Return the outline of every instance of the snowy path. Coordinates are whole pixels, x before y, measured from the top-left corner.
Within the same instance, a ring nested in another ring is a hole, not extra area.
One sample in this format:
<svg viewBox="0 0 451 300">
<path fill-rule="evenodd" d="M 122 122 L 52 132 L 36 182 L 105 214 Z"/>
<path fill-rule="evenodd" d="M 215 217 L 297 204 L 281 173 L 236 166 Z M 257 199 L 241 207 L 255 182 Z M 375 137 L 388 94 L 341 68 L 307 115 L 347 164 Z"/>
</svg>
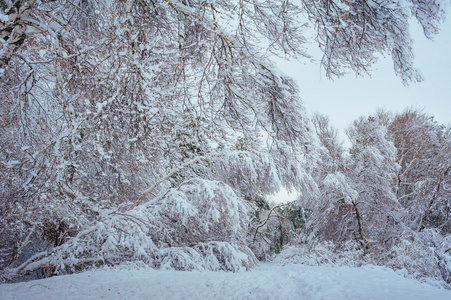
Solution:
<svg viewBox="0 0 451 300">
<path fill-rule="evenodd" d="M 21 283 L 0 285 L 0 299 L 126 299 L 130 300 L 137 299 L 360 299 L 451 299 L 451 291 L 402 277 L 390 270 L 379 267 L 366 266 L 361 268 L 293 265 L 282 266 L 263 264 L 251 271 L 239 273 L 209 272 L 183 272 L 171 271 L 114 269 L 89 272 Z"/>
</svg>

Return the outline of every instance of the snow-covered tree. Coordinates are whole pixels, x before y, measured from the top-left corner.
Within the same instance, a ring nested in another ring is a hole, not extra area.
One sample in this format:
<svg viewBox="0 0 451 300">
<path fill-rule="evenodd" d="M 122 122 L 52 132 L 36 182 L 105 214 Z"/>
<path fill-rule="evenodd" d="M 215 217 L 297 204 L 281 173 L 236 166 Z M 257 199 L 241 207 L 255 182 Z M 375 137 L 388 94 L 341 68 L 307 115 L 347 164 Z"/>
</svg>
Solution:
<svg viewBox="0 0 451 300">
<path fill-rule="evenodd" d="M 400 207 L 393 191 L 393 184 L 397 170 L 397 165 L 395 160 L 396 150 L 392 143 L 385 138 L 386 129 L 376 118 L 370 117 L 366 119 L 361 117 L 350 126 L 347 132 L 352 144 L 349 155 L 345 157 L 343 151 L 336 135 L 324 134 L 328 132 L 334 132 L 330 125 L 328 130 L 322 129 L 320 139 L 323 146 L 327 151 L 318 164 L 318 169 L 315 177 L 319 187 L 319 193 L 312 198 L 302 199 L 314 211 L 309 221 L 314 236 L 322 240 L 331 241 L 339 245 L 353 240 L 364 249 L 369 249 L 372 244 L 383 244 L 393 232 L 392 225 L 399 217 L 396 212 Z M 318 116 L 315 123 L 317 128 L 321 129 L 319 121 Z"/>
<path fill-rule="evenodd" d="M 397 213 L 400 207 L 395 195 L 393 187 L 398 168 L 396 161 L 396 149 L 392 143 L 386 139 L 386 134 L 387 130 L 385 126 L 381 125 L 377 118 L 369 117 L 368 119 L 360 118 L 348 129 L 348 135 L 353 145 L 350 150 L 350 155 L 349 176 L 356 185 L 355 189 L 358 193 L 357 199 L 351 203 L 354 207 L 358 225 L 359 236 L 359 240 L 367 240 L 368 243 L 376 242 L 378 244 L 383 244 L 388 242 L 396 231 L 395 225 L 399 217 Z"/>
<path fill-rule="evenodd" d="M 238 8 L 227 1 L 182 3 L 170 1 L 75 1 L 30 2 L 16 1 L 2 5 L 2 91 L 5 125 L 2 130 L 2 167 L 7 171 L 2 192 L 3 222 L 2 239 L 7 246 L 4 266 L 16 266 L 36 251 L 36 237 L 44 237 L 53 228 L 59 242 L 37 247 L 48 252 L 32 259 L 34 269 L 55 265 L 62 268 L 135 259 L 136 243 L 128 244 L 114 228 L 145 237 L 142 247 L 156 266 L 165 265 L 163 257 L 174 267 L 184 268 L 183 263 L 176 264 L 177 256 L 157 254 L 149 245 L 154 244 L 157 249 L 184 247 L 191 254 L 199 243 L 214 243 L 202 250 L 221 253 L 236 244 L 245 250 L 246 239 L 240 239 L 247 230 L 248 206 L 243 198 L 259 193 L 275 193 L 283 183 L 289 188 L 309 180 L 304 167 L 312 150 L 308 121 L 292 80 L 277 72 L 269 61 L 258 53 L 250 41 L 252 35 L 245 32 L 231 34 L 224 26 L 234 18 Z M 150 209 L 141 226 L 135 223 L 137 206 L 157 201 L 159 210 Z M 219 259 L 220 268 L 235 270 L 241 266 L 237 251 L 234 255 Z M 246 149 L 231 149 L 238 136 L 246 141 Z M 31 272 L 29 261 L 14 272 L 19 275 Z M 288 45 L 298 54 L 295 32 Z M 48 263 L 48 253 L 62 260 Z M 252 252 L 244 250 L 246 260 L 252 262 Z M 147 231 L 157 225 L 159 233 L 152 235 Z M 67 230 L 58 232 L 59 224 L 67 224 Z M 128 211 L 133 217 L 117 215 Z M 208 212 L 199 211 L 210 205 Z"/>
<path fill-rule="evenodd" d="M 439 228 L 445 233 L 450 233 L 449 207 L 450 191 L 448 187 L 451 176 L 448 172 L 451 168 L 450 155 L 451 151 L 450 140 L 450 129 L 433 121 L 433 118 L 422 112 L 412 109 L 408 109 L 402 113 L 393 116 L 388 128 L 388 138 L 392 140 L 397 150 L 397 161 L 400 166 L 397 176 L 396 195 L 399 201 L 408 211 L 406 216 L 407 222 L 412 229 L 421 231 L 426 228 Z"/>
<path fill-rule="evenodd" d="M 318 149 L 320 156 L 320 162 L 318 167 L 319 169 L 316 175 L 321 177 L 322 180 L 327 174 L 340 171 L 344 171 L 345 151 L 343 143 L 339 138 L 339 131 L 331 125 L 328 117 L 319 113 L 315 113 L 312 117 L 312 121 L 318 138 L 320 143 Z"/>
<path fill-rule="evenodd" d="M 44 268 L 52 271 L 139 259 L 159 267 L 192 268 L 196 266 L 232 270 L 251 265 L 254 259 L 246 247 L 246 241 L 234 238 L 243 235 L 249 212 L 245 197 L 276 192 L 281 187 L 315 190 L 309 172 L 316 161 L 314 134 L 298 95 L 298 89 L 293 80 L 278 72 L 265 53 L 298 58 L 308 57 L 302 46 L 305 41 L 302 30 L 307 22 L 314 25 L 318 33 L 316 40 L 325 53 L 323 64 L 329 76 L 342 74 L 344 68 L 350 68 L 359 73 L 366 72 L 378 52 L 392 53 L 396 71 L 404 81 L 420 79 L 412 65 L 411 40 L 408 33 L 409 9 L 419 19 L 428 38 L 437 31 L 437 25 L 444 17 L 439 2 L 365 2 L 317 1 L 133 0 L 76 0 L 70 1 L 0 0 L 0 67 L 1 123 L 1 220 L 2 267 L 14 268 L 11 274 L 20 275 Z M 247 142 L 244 149 L 233 148 L 238 138 Z"/>
<path fill-rule="evenodd" d="M 408 109 L 400 114 L 378 111 L 374 117 L 360 118 L 351 125 L 347 132 L 352 144 L 348 154 L 344 154 L 332 127 L 328 126 L 327 118 L 315 116 L 313 122 L 318 133 L 321 144 L 319 161 L 313 174 L 319 188 L 317 194 L 312 197 L 301 197 L 302 204 L 312 209 L 312 214 L 307 221 L 309 237 L 307 245 L 300 244 L 298 252 L 308 258 L 304 251 L 311 253 L 323 252 L 325 246 L 329 251 L 319 255 L 328 261 L 338 261 L 355 264 L 356 260 L 389 266 L 395 269 L 405 268 L 416 277 L 431 277 L 442 280 L 449 284 L 451 280 L 449 229 L 449 157 L 451 150 L 449 143 L 449 128 L 434 122 L 432 118 L 418 110 Z"/>
</svg>

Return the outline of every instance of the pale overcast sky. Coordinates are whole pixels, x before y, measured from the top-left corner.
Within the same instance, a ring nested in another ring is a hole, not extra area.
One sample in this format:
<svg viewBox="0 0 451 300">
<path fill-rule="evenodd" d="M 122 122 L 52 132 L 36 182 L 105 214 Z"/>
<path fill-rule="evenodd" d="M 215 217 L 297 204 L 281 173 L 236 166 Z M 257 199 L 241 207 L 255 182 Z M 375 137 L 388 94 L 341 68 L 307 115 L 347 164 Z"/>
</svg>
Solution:
<svg viewBox="0 0 451 300">
<path fill-rule="evenodd" d="M 451 21 L 450 10 L 448 9 L 448 19 L 442 26 L 441 31 L 432 42 L 424 37 L 421 27 L 415 23 L 411 30 L 411 34 L 414 40 L 415 65 L 424 77 L 424 81 L 420 83 L 412 83 L 407 87 L 403 85 L 400 78 L 395 76 L 391 57 L 381 58 L 375 66 L 371 77 L 356 77 L 354 73 L 332 81 L 327 79 L 324 71 L 319 69 L 319 64 L 288 62 L 278 61 L 278 67 L 286 74 L 296 79 L 300 89 L 300 94 L 306 108 L 309 112 L 318 111 L 329 116 L 333 125 L 341 130 L 344 139 L 344 129 L 360 115 L 366 115 L 374 113 L 378 107 L 393 111 L 401 111 L 411 106 L 423 109 L 429 114 L 434 116 L 437 121 L 443 124 L 451 124 Z"/>
</svg>

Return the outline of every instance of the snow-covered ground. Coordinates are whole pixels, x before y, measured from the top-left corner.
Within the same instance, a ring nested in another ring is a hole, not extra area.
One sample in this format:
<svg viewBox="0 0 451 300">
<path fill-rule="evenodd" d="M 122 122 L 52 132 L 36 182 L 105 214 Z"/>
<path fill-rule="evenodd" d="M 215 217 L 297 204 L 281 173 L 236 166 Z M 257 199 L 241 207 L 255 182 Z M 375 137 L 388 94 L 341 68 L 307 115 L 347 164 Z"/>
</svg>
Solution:
<svg viewBox="0 0 451 300">
<path fill-rule="evenodd" d="M 250 271 L 238 273 L 212 272 L 189 272 L 167 271 L 121 267 L 50 278 L 22 283 L 0 285 L 0 299 L 167 299 L 438 299 L 451 299 L 451 291 L 433 285 L 402 277 L 391 270 L 374 266 L 366 266 L 357 268 L 345 267 L 290 265 L 281 266 L 267 263 L 261 265 Z"/>
</svg>

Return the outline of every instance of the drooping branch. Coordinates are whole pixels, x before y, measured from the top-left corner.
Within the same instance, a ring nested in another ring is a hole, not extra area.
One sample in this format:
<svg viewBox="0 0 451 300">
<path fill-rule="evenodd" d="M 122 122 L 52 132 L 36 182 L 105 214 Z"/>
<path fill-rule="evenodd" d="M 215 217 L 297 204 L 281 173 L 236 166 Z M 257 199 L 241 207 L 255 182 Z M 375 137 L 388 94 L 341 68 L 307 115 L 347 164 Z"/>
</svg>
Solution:
<svg viewBox="0 0 451 300">
<path fill-rule="evenodd" d="M 183 169 L 189 166 L 197 163 L 203 160 L 205 160 L 208 158 L 205 156 L 200 156 L 183 164 L 177 168 L 172 171 L 149 188 L 143 192 L 139 199 L 138 200 L 134 205 L 135 207 L 141 204 L 146 196 L 154 190 L 155 190 L 155 188 L 175 174 L 179 172 Z"/>
<path fill-rule="evenodd" d="M 216 22 L 216 21 L 209 18 L 205 14 L 201 15 L 196 13 L 194 9 L 177 1 L 167 0 L 163 0 L 166 2 L 174 9 L 178 12 L 191 17 L 195 19 L 203 24 L 205 28 L 211 31 L 219 37 L 228 47 L 233 49 L 250 61 L 253 65 L 257 67 L 262 74 L 262 75 L 271 80 L 273 80 L 266 73 L 272 73 L 272 67 L 268 66 L 262 61 L 256 60 L 257 54 L 249 52 L 249 47 L 245 44 L 236 39 Z M 303 52 L 304 57 L 310 58 L 312 57 Z"/>
<path fill-rule="evenodd" d="M 275 210 L 275 209 L 283 207 L 288 205 L 292 203 L 291 202 L 287 202 L 289 203 L 281 204 L 277 205 L 272 208 L 269 212 L 267 218 L 256 227 L 255 230 L 253 240 L 254 243 L 256 241 L 256 237 L 260 228 L 266 225 L 269 220 L 272 216 L 272 214 Z"/>
</svg>

